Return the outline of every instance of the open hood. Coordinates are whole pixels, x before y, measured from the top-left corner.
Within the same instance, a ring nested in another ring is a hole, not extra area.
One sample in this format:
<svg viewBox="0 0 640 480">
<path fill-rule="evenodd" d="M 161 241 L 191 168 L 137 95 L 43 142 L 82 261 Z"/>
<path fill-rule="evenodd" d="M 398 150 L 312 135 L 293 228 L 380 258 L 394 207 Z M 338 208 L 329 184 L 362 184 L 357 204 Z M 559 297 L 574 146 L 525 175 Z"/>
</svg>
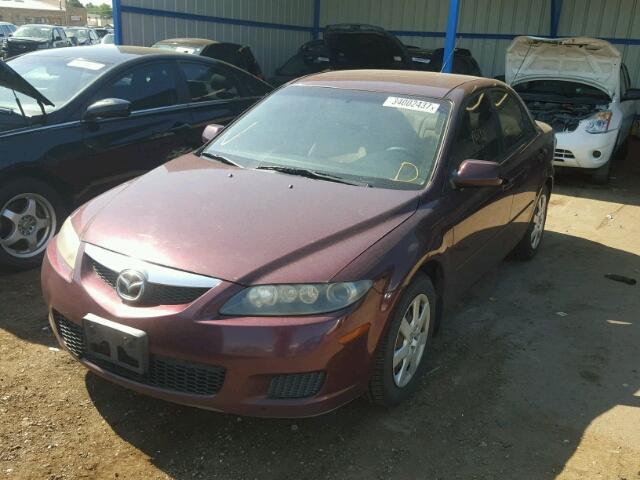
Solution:
<svg viewBox="0 0 640 480">
<path fill-rule="evenodd" d="M 375 68 L 380 69 L 411 69 L 411 58 L 407 50 L 400 40 L 390 33 L 380 27 L 360 24 L 340 24 L 327 26 L 324 32 L 324 41 L 327 48 L 332 68 L 341 69 Z"/>
<path fill-rule="evenodd" d="M 5 62 L 0 62 L 0 86 L 14 90 L 30 97 L 46 105 L 56 107 L 53 103 L 43 95 Z"/>
<path fill-rule="evenodd" d="M 619 86 L 620 76 L 621 54 L 612 44 L 604 40 L 584 37 L 551 39 L 525 36 L 520 36 L 515 38 L 507 50 L 505 69 L 505 82 L 513 86 L 526 81 L 548 79 L 574 81 L 593 86 L 605 92 L 613 98 Z"/>
</svg>

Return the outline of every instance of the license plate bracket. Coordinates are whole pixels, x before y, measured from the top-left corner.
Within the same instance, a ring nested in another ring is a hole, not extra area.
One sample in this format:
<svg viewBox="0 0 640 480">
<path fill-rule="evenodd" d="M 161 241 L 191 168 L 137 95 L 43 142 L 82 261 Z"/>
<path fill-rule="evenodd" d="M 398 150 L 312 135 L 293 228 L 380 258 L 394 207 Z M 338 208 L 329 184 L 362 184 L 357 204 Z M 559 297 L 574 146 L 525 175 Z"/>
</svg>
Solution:
<svg viewBox="0 0 640 480">
<path fill-rule="evenodd" d="M 117 366 L 141 375 L 146 373 L 148 366 L 148 335 L 143 331 L 102 318 L 89 313 L 83 320 L 86 350 L 89 355 Z"/>
</svg>

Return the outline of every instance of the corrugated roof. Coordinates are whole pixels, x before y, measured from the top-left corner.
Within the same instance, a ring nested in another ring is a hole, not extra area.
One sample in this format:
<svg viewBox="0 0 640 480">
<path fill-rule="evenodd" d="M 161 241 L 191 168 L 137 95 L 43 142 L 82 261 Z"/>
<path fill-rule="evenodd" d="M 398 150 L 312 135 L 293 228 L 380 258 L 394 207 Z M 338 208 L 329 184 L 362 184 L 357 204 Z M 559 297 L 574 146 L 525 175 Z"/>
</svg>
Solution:
<svg viewBox="0 0 640 480">
<path fill-rule="evenodd" d="M 61 11 L 60 7 L 52 4 L 37 0 L 0 0 L 0 8 L 6 8 L 29 9 L 36 10 L 57 11 Z"/>
</svg>

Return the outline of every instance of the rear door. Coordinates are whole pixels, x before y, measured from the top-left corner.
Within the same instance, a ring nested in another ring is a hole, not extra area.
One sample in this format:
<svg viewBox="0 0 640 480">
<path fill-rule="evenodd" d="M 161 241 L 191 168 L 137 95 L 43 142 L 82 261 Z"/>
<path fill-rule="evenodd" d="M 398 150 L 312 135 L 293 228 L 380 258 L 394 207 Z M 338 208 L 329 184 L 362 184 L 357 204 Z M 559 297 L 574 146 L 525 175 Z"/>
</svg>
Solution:
<svg viewBox="0 0 640 480">
<path fill-rule="evenodd" d="M 102 99 L 117 98 L 129 101 L 132 105 L 132 115 L 127 118 L 102 119 L 85 124 L 84 140 L 88 155 L 86 162 L 91 162 L 91 168 L 82 168 L 79 173 L 87 176 L 85 183 L 93 187 L 107 187 L 152 169 L 185 152 L 190 130 L 190 112 L 183 100 L 185 91 L 174 61 L 156 61 L 143 63 L 108 77 L 96 88 L 96 92 L 86 106 Z"/>
<path fill-rule="evenodd" d="M 462 291 L 474 282 L 488 269 L 503 258 L 506 253 L 502 241 L 509 218 L 512 199 L 511 194 L 500 187 L 491 186 L 459 189 L 447 183 L 444 198 L 451 206 L 450 210 L 457 216 L 453 218 L 453 229 L 454 243 L 450 251 L 451 264 L 455 266 L 455 279 L 456 289 Z M 484 90 L 471 96 L 462 107 L 449 159 L 451 172 L 456 171 L 464 160 L 470 159 L 494 161 L 502 161 L 504 154 L 496 114 L 492 107 L 488 91 Z"/>
<path fill-rule="evenodd" d="M 505 180 L 501 188 L 513 198 L 509 216 L 509 231 L 504 240 L 511 246 L 515 246 L 525 233 L 531 217 L 539 188 L 544 182 L 542 164 L 547 161 L 552 153 L 548 151 L 538 130 L 519 98 L 514 94 L 502 88 L 496 88 L 489 91 L 493 107 L 497 115 L 505 154 L 501 164 L 501 176 Z"/>
<path fill-rule="evenodd" d="M 226 125 L 252 105 L 272 89 L 269 86 L 247 73 L 218 63 L 181 60 L 178 65 L 187 86 L 187 106 L 189 110 L 191 127 L 188 137 L 188 144 L 194 148 L 201 144 L 201 135 L 207 124 L 215 124 Z"/>
</svg>

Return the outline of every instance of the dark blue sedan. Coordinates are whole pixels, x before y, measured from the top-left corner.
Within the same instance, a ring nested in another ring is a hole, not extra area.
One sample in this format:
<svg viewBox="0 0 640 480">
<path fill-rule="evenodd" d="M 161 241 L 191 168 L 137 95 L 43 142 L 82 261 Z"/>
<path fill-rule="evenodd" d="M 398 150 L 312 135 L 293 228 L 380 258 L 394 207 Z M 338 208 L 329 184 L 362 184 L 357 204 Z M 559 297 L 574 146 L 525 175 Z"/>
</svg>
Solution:
<svg viewBox="0 0 640 480">
<path fill-rule="evenodd" d="M 39 265 L 45 248 L 66 215 L 78 203 L 201 145 L 204 126 L 209 123 L 226 124 L 271 90 L 270 86 L 249 74 L 226 63 L 208 58 L 138 47 L 92 46 L 39 51 L 18 57 L 0 65 L 0 266 L 27 268 Z"/>
</svg>

